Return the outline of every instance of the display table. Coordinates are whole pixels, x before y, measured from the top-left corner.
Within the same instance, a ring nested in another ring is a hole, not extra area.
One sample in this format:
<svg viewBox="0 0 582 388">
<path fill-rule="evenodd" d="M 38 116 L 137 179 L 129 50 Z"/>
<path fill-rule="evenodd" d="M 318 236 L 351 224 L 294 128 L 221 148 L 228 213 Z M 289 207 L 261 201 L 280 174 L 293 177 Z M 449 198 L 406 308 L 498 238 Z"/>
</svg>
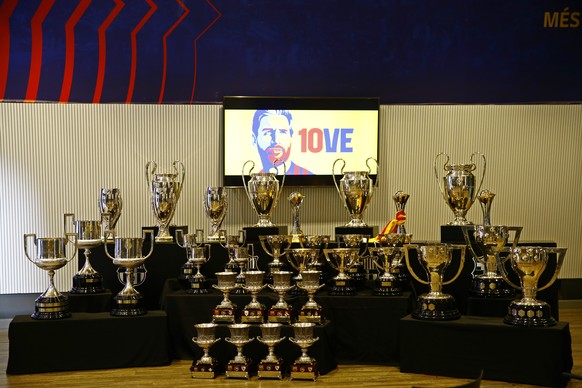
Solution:
<svg viewBox="0 0 582 388">
<path fill-rule="evenodd" d="M 83 294 L 66 293 L 69 298 L 69 308 L 72 313 L 83 312 L 89 313 L 106 312 L 110 312 L 112 304 L 112 294 L 109 290 L 105 290 L 103 293 Z"/>
<path fill-rule="evenodd" d="M 420 320 L 407 316 L 400 321 L 400 371 L 406 373 L 417 373 L 467 378 L 475 378 L 483 369 L 483 379 L 557 387 L 566 385 L 567 380 L 562 376 L 562 372 L 570 372 L 573 364 L 569 323 L 559 322 L 556 326 L 545 328 L 518 327 L 504 324 L 501 318 L 465 316 L 458 320 L 441 322 Z"/>
<path fill-rule="evenodd" d="M 21 374 L 66 371 L 169 365 L 171 361 L 169 348 L 166 313 L 162 311 L 150 311 L 147 315 L 136 317 L 113 317 L 108 313 L 74 313 L 71 318 L 56 320 L 32 320 L 29 315 L 16 316 L 10 323 L 8 333 L 9 339 L 8 374 Z"/>
</svg>

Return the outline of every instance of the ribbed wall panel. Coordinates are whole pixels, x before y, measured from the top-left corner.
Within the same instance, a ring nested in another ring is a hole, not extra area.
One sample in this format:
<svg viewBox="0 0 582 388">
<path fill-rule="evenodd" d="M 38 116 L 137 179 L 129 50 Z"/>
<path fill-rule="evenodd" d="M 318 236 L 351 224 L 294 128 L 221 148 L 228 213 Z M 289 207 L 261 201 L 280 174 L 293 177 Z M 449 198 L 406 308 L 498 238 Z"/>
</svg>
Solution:
<svg viewBox="0 0 582 388">
<path fill-rule="evenodd" d="M 187 176 L 173 223 L 207 230 L 208 224 L 202 209 L 202 198 L 205 187 L 219 185 L 221 156 L 220 133 L 221 117 L 219 105 L 129 105 L 39 104 L 1 103 L 0 108 L 0 169 L 3 182 L 0 192 L 2 203 L 0 214 L 0 293 L 42 292 L 47 286 L 47 274 L 25 259 L 22 241 L 24 233 L 35 233 L 40 237 L 63 235 L 63 213 L 74 212 L 79 220 L 98 218 L 97 198 L 100 187 L 119 187 L 123 198 L 123 212 L 117 227 L 120 236 L 138 236 L 143 225 L 154 225 L 145 178 L 145 164 L 150 160 L 158 162 L 158 172 L 170 171 L 173 160 L 181 160 L 186 168 Z M 582 224 L 580 202 L 582 190 L 582 105 L 469 105 L 381 106 L 379 187 L 365 216 L 366 222 L 382 227 L 394 214 L 393 193 L 402 189 L 409 193 L 407 229 L 418 240 L 435 240 L 439 238 L 440 225 L 452 220 L 452 215 L 441 196 L 433 168 L 435 156 L 440 152 L 449 153 L 452 163 L 466 163 L 474 151 L 487 155 L 487 169 L 483 185 L 497 194 L 493 204 L 492 223 L 524 226 L 522 240 L 553 240 L 569 248 L 561 278 L 582 278 L 581 246 Z M 333 234 L 334 227 L 349 221 L 334 187 L 316 188 L 285 187 L 273 216 L 274 223 L 290 225 L 292 220 L 287 197 L 294 190 L 306 195 L 301 211 L 301 226 L 305 233 Z M 225 222 L 230 233 L 257 221 L 243 189 L 229 189 L 229 210 Z M 56 274 L 57 287 L 64 291 L 69 289 L 78 265 L 76 259 Z M 474 205 L 467 217 L 481 223 L 480 206 Z M 443 174 L 441 162 L 436 170 Z"/>
</svg>

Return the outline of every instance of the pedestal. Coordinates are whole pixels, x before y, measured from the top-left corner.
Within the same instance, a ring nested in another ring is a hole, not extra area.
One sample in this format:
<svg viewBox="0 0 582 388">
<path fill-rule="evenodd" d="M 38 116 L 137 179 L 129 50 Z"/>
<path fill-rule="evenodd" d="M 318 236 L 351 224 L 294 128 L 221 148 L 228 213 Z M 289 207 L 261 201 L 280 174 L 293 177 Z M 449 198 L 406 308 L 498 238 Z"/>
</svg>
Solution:
<svg viewBox="0 0 582 388">
<path fill-rule="evenodd" d="M 288 226 L 260 227 L 251 226 L 253 227 L 244 227 L 243 229 L 246 233 L 246 242 L 256 242 L 260 240 L 259 236 L 264 235 L 283 235 L 288 234 Z"/>
</svg>

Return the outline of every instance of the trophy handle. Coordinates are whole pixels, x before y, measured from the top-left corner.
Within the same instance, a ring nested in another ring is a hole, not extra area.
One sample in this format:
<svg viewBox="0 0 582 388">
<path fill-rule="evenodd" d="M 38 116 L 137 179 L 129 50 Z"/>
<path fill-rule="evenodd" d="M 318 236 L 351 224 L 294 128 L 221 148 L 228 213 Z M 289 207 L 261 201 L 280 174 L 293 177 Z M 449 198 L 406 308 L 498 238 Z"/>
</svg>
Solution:
<svg viewBox="0 0 582 388">
<path fill-rule="evenodd" d="M 176 172 L 176 175 L 178 175 L 180 179 L 179 180 L 179 189 L 177 190 L 176 199 L 177 200 L 179 199 L 183 187 L 183 183 L 185 178 L 185 168 L 182 162 L 180 161 L 173 161 L 172 166 Z"/>
<path fill-rule="evenodd" d="M 148 183 L 152 181 L 152 177 L 155 173 L 157 169 L 157 163 L 153 161 L 148 161 L 146 164 L 145 169 L 146 183 Z M 151 166 L 151 170 L 150 168 Z"/>
<path fill-rule="evenodd" d="M 409 248 L 413 248 L 418 251 L 418 245 L 412 244 L 407 245 L 409 246 L 404 246 L 405 258 L 406 264 L 409 271 L 415 280 L 422 284 L 427 285 L 429 284 L 429 282 L 421 279 L 422 278 L 419 278 L 410 265 L 409 257 L 409 253 L 408 252 Z"/>
<path fill-rule="evenodd" d="M 446 194 L 445 196 L 444 188 L 441 177 L 438 172 L 437 166 L 437 162 L 440 156 L 446 156 L 446 160 L 443 166 L 444 170 L 447 170 L 447 165 L 450 159 L 449 155 L 443 152 L 437 154 L 434 161 L 433 165 L 434 169 L 435 177 L 437 179 L 437 183 L 440 191 L 445 201 L 447 201 Z"/>
<path fill-rule="evenodd" d="M 109 238 L 110 235 L 112 240 L 116 239 L 115 238 L 113 231 L 109 230 L 105 230 L 107 231 L 104 231 L 104 238 L 106 242 Z M 107 257 L 112 260 L 115 260 L 115 258 L 109 254 L 108 247 L 109 244 L 105 243 L 107 244 L 104 244 L 104 250 Z"/>
<path fill-rule="evenodd" d="M 507 257 L 503 260 L 498 260 L 498 266 L 500 275 L 501 275 L 505 282 L 515 289 L 520 290 L 521 290 L 521 287 L 517 285 L 510 280 L 505 267 L 505 263 L 510 259 L 512 254 L 513 254 L 513 248 L 515 247 L 510 248 L 508 247 L 504 247 L 500 249 L 499 253 L 504 252 L 508 252 L 508 253 Z"/>
<path fill-rule="evenodd" d="M 470 240 L 469 231 L 474 231 L 476 227 L 472 226 L 461 226 L 461 228 L 466 244 L 469 248 L 470 252 L 473 256 L 479 260 L 483 260 L 485 256 L 480 256 L 476 253 Z"/>
<path fill-rule="evenodd" d="M 229 248 L 228 247 L 227 236 L 227 232 L 225 229 L 222 229 L 218 230 L 218 241 L 221 246 L 225 249 Z M 223 243 L 224 240 L 224 245 Z"/>
<path fill-rule="evenodd" d="M 251 160 L 249 160 L 243 164 L 241 175 L 244 189 L 248 199 L 249 199 L 254 210 L 256 211 L 256 209 L 253 201 L 250 195 L 247 183 L 245 180 L 245 168 L 247 164 L 251 163 L 252 165 L 248 172 L 249 177 L 250 176 L 255 167 L 255 162 Z"/>
<path fill-rule="evenodd" d="M 28 250 L 29 245 L 28 244 L 28 240 L 32 237 L 34 240 L 34 245 L 36 245 L 37 239 L 36 234 L 24 234 L 24 247 L 25 255 L 28 260 L 34 264 L 34 261 L 30 258 Z"/>
<path fill-rule="evenodd" d="M 481 175 L 481 179 L 479 185 L 479 187 L 475 191 L 472 200 L 474 202 L 477 196 L 481 189 L 483 181 L 485 176 L 486 168 L 486 160 L 485 155 L 479 152 L 475 152 L 471 155 L 470 159 L 472 163 L 476 166 L 475 162 L 473 160 L 475 156 L 476 155 L 481 156 L 483 160 L 483 169 Z"/>
<path fill-rule="evenodd" d="M 340 170 L 340 174 L 344 175 L 343 174 L 344 169 L 346 164 L 345 160 L 341 158 L 337 158 L 334 162 L 332 166 L 332 178 L 337 192 L 339 196 L 341 201 L 344 202 L 344 198 L 342 197 L 338 182 L 337 181 L 336 177 L 335 168 L 336 164 L 341 161 L 343 164 Z"/>
<path fill-rule="evenodd" d="M 282 192 L 284 185 L 287 172 L 287 170 L 285 162 L 282 163 L 283 167 L 283 175 L 279 191 L 276 199 L 275 204 L 277 203 L 280 196 Z M 276 173 L 277 176 L 279 173 L 278 169 L 279 168 L 275 167 Z"/>
<path fill-rule="evenodd" d="M 74 213 L 65 213 L 64 215 L 64 219 L 63 230 L 66 236 L 67 232 L 67 225 L 68 225 L 67 221 L 70 217 L 71 220 L 71 224 L 74 225 L 75 221 L 75 217 Z"/>
<path fill-rule="evenodd" d="M 144 240 L 146 239 L 146 235 L 150 234 L 150 246 L 148 254 L 144 257 L 143 258 L 144 260 L 150 257 L 153 252 L 154 242 L 154 230 L 152 229 L 146 229 L 142 231 L 142 235 Z"/>
<path fill-rule="evenodd" d="M 464 266 L 466 250 L 466 245 L 455 244 L 452 244 L 448 245 L 449 250 L 450 249 L 460 249 L 461 251 L 461 261 L 460 261 L 458 270 L 456 274 L 453 278 L 448 281 L 444 282 L 443 280 L 442 286 L 447 285 L 455 281 L 459 276 Z"/>
<path fill-rule="evenodd" d="M 370 159 L 371 160 L 375 163 L 377 170 L 379 169 L 379 165 L 378 160 L 372 157 L 370 157 L 366 159 L 366 165 L 368 168 L 368 173 L 370 176 L 372 170 L 369 164 Z M 376 175 L 376 180 L 374 183 L 374 188 L 377 188 L 379 179 L 378 180 L 379 175 L 378 171 Z"/>
<path fill-rule="evenodd" d="M 554 283 L 558 276 L 562 266 L 565 256 L 567 248 L 544 248 L 548 254 L 557 254 L 556 264 L 556 268 L 553 275 L 551 279 L 547 284 L 542 287 L 538 287 L 538 291 L 542 291 L 548 288 Z"/>
<path fill-rule="evenodd" d="M 70 233 L 66 233 L 65 235 L 67 239 L 67 242 L 70 242 L 73 246 L 73 253 L 71 257 L 67 259 L 67 262 L 70 262 L 77 254 L 77 240 L 78 236 L 77 233 L 71 232 Z"/>
<path fill-rule="evenodd" d="M 240 229 L 242 230 L 239 230 L 238 240 L 240 244 L 240 245 L 244 245 L 246 241 L 246 231 L 244 229 Z"/>
<path fill-rule="evenodd" d="M 180 247 L 185 249 L 186 247 L 186 245 L 182 243 L 183 241 L 183 235 L 184 237 L 183 230 L 181 229 L 176 229 L 175 232 L 175 236 L 177 245 Z"/>
<path fill-rule="evenodd" d="M 329 250 L 324 250 L 324 255 L 326 259 L 326 260 L 333 269 L 339 272 L 339 268 L 340 266 L 335 264 L 334 261 L 329 258 L 328 254 Z M 344 262 L 344 267 L 345 265 L 345 260 Z"/>
<path fill-rule="evenodd" d="M 273 256 L 273 252 L 270 252 L 265 242 L 266 241 L 266 237 L 261 235 L 260 237 L 259 235 L 259 240 L 260 244 L 263 249 L 265 253 L 271 257 L 275 257 Z"/>
<path fill-rule="evenodd" d="M 204 244 L 204 247 L 206 251 L 206 257 L 207 257 L 206 261 L 210 260 L 211 256 L 211 245 L 209 244 Z"/>
</svg>

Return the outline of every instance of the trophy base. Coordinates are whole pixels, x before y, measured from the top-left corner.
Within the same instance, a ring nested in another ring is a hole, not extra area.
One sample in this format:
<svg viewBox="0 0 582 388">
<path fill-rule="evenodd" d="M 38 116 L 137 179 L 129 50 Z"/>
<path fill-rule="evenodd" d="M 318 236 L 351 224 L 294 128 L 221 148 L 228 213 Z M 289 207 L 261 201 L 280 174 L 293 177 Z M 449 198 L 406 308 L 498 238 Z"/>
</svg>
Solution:
<svg viewBox="0 0 582 388">
<path fill-rule="evenodd" d="M 418 305 L 414 312 L 411 314 L 414 319 L 443 321 L 460 319 L 461 315 L 454 298 L 450 295 L 446 294 L 442 294 L 438 296 L 431 296 L 428 294 L 423 294 L 418 297 Z"/>
<path fill-rule="evenodd" d="M 324 323 L 325 319 L 322 313 L 322 309 L 310 308 L 302 308 L 299 313 L 297 318 L 298 322 L 302 322 L 320 324 Z"/>
<path fill-rule="evenodd" d="M 268 323 L 283 323 L 287 324 L 291 323 L 291 319 L 293 311 L 291 308 L 285 309 L 279 308 L 275 308 L 271 307 L 268 312 Z"/>
<path fill-rule="evenodd" d="M 159 236 L 155 237 L 155 243 L 158 244 L 171 244 L 175 241 L 174 240 L 172 236 Z"/>
<path fill-rule="evenodd" d="M 291 376 L 290 376 L 292 380 L 311 380 L 315 381 L 318 376 L 318 370 L 316 361 L 313 361 L 309 363 L 301 363 L 297 362 L 292 365 L 291 370 Z"/>
<path fill-rule="evenodd" d="M 226 370 L 226 374 L 225 372 L 227 378 L 237 378 L 248 379 L 255 374 L 253 367 L 249 362 L 243 363 L 230 361 L 227 365 Z"/>
<path fill-rule="evenodd" d="M 264 306 L 260 308 L 249 308 L 245 307 L 242 312 L 241 317 L 241 323 L 264 323 L 265 317 L 265 308 Z"/>
<path fill-rule="evenodd" d="M 331 296 L 352 296 L 356 294 L 356 288 L 351 285 L 350 279 L 333 279 L 333 286 L 329 288 L 328 294 Z"/>
<path fill-rule="evenodd" d="M 202 363 L 200 361 L 196 361 L 190 368 L 192 378 L 205 379 L 214 379 L 217 375 L 216 364 L 212 364 Z"/>
<path fill-rule="evenodd" d="M 116 295 L 114 298 L 115 307 L 112 309 L 110 314 L 113 316 L 139 316 L 147 314 L 147 309 L 145 308 L 145 304 L 143 298 L 140 294 L 127 296 L 125 295 Z"/>
<path fill-rule="evenodd" d="M 76 294 L 90 294 L 103 293 L 105 290 L 102 284 L 102 275 L 98 273 L 91 274 L 76 274 L 73 278 L 73 286 L 69 293 Z"/>
<path fill-rule="evenodd" d="M 188 279 L 195 275 L 196 273 L 196 268 L 193 263 L 187 262 L 181 267 L 180 275 L 179 279 Z"/>
<path fill-rule="evenodd" d="M 495 277 L 476 276 L 472 282 L 472 287 L 470 292 L 472 296 L 481 297 L 502 298 L 511 297 L 515 295 L 515 291 L 505 282 L 501 276 Z"/>
<path fill-rule="evenodd" d="M 190 282 L 190 288 L 186 289 L 186 293 L 191 294 L 207 294 L 209 293 L 209 289 L 207 287 L 207 283 L 205 282 L 201 283 L 197 282 Z"/>
<path fill-rule="evenodd" d="M 403 292 L 402 288 L 398 286 L 398 282 L 393 280 L 389 280 L 377 279 L 375 282 L 375 286 L 373 294 L 377 296 L 400 296 Z"/>
<path fill-rule="evenodd" d="M 236 307 L 229 308 L 221 307 L 217 307 L 213 310 L 212 323 L 236 323 L 238 315 Z"/>
<path fill-rule="evenodd" d="M 35 301 L 35 312 L 31 316 L 32 319 L 43 320 L 51 320 L 62 319 L 71 317 L 71 314 L 69 310 L 69 298 L 65 295 L 61 294 L 57 297 L 48 297 L 40 296 Z"/>
<path fill-rule="evenodd" d="M 283 380 L 282 366 L 281 362 L 263 362 L 263 361 L 259 363 L 258 368 L 257 376 L 260 380 L 260 378 L 272 379 L 276 379 Z"/>
<path fill-rule="evenodd" d="M 359 291 L 363 289 L 365 285 L 366 281 L 366 275 L 364 270 L 363 265 L 359 264 L 353 266 L 349 269 L 347 274 L 351 279 L 351 284 Z"/>
<path fill-rule="evenodd" d="M 557 321 L 551 316 L 551 307 L 546 302 L 540 301 L 536 301 L 533 303 L 525 303 L 517 300 L 511 302 L 508 308 L 508 313 L 504 319 L 504 323 L 516 326 L 541 327 L 547 327 L 556 325 Z"/>
</svg>

